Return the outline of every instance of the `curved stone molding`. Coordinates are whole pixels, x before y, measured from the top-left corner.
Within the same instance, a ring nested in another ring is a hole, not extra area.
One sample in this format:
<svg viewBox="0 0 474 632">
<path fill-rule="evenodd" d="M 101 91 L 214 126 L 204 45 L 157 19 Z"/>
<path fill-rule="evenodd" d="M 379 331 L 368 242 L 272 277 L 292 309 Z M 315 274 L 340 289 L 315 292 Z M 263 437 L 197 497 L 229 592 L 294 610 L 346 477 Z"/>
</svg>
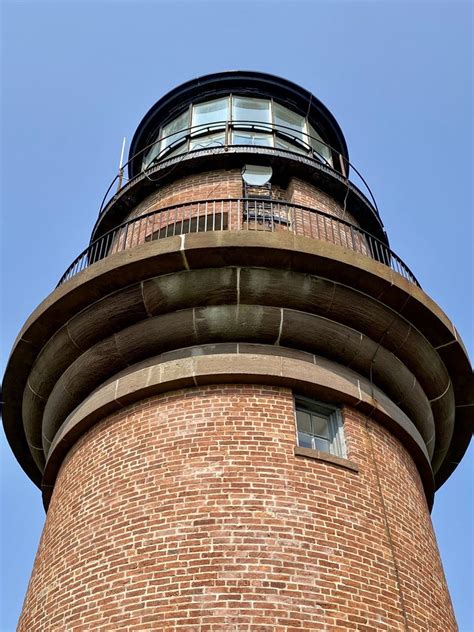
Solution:
<svg viewBox="0 0 474 632">
<path fill-rule="evenodd" d="M 66 419 L 58 430 L 48 451 L 43 483 L 44 500 L 47 506 L 57 473 L 68 450 L 92 425 L 119 409 L 154 395 L 182 388 L 220 383 L 247 383 L 288 386 L 304 394 L 340 404 L 348 404 L 371 416 L 386 427 L 404 443 L 418 466 L 430 507 L 434 492 L 433 477 L 424 441 L 414 424 L 383 392 L 357 373 L 338 364 L 310 354 L 293 352 L 293 357 L 279 355 L 277 350 L 260 345 L 244 345 L 243 353 L 239 348 L 228 354 L 228 345 L 215 345 L 208 348 L 186 349 L 177 354 L 166 354 L 133 366 L 115 376 L 88 396 Z"/>
<path fill-rule="evenodd" d="M 208 232 L 171 237 L 110 256 L 93 265 L 56 289 L 29 318 L 14 346 L 5 377 L 5 427 L 9 441 L 24 469 L 38 485 L 44 463 L 41 427 L 44 412 L 54 389 L 60 401 L 59 380 L 66 399 L 69 367 L 77 367 L 95 351 L 106 355 L 110 370 L 82 392 L 84 397 L 116 371 L 143 358 L 142 351 L 129 345 L 126 336 L 142 327 L 139 323 L 160 318 L 176 331 L 174 347 L 219 341 L 222 332 L 213 316 L 227 306 L 229 324 L 232 303 L 242 313 L 246 304 L 252 311 L 253 330 L 240 321 L 245 340 L 302 348 L 342 362 L 373 379 L 383 391 L 390 381 L 390 397 L 412 418 L 415 400 L 423 403 L 417 422 L 432 456 L 438 486 L 449 475 L 465 451 L 472 433 L 473 389 L 472 371 L 455 329 L 440 309 L 418 288 L 382 264 L 343 247 L 285 233 Z M 326 326 L 338 336 L 338 349 L 317 347 Z M 186 320 L 188 334 L 180 339 L 181 325 L 172 324 L 180 312 Z M 67 415 L 79 402 L 73 401 L 62 412 Z M 160 353 L 168 349 L 158 347 L 146 353 Z M 29 428 L 27 441 L 20 419 Z M 47 450 L 51 436 L 46 434 L 44 446 Z M 435 419 L 436 433 L 432 433 L 431 418 Z M 24 402 L 17 396 L 23 386 Z M 344 330 L 347 334 L 348 346 L 344 348 Z M 397 372 L 398 379 L 392 380 L 391 371 Z M 263 326 L 259 315 L 267 315 Z M 314 337 L 315 322 L 320 335 Z"/>
<path fill-rule="evenodd" d="M 432 437 L 439 436 L 448 419 L 438 417 L 435 424 L 428 400 L 413 374 L 392 353 L 360 332 L 323 317 L 287 309 L 257 305 L 220 305 L 181 310 L 143 320 L 99 342 L 72 362 L 59 378 L 48 397 L 44 409 L 42 426 L 43 446 L 46 450 L 61 423 L 80 402 L 111 375 L 127 366 L 169 350 L 218 342 L 250 342 L 276 345 L 292 349 L 303 350 L 332 359 L 364 376 L 372 376 L 373 382 L 395 401 L 414 422 L 427 444 L 431 456 L 433 452 Z M 25 429 L 31 441 L 38 440 L 34 433 L 39 429 L 26 425 Z M 24 398 L 24 409 L 29 412 L 33 407 L 29 398 Z"/>
</svg>

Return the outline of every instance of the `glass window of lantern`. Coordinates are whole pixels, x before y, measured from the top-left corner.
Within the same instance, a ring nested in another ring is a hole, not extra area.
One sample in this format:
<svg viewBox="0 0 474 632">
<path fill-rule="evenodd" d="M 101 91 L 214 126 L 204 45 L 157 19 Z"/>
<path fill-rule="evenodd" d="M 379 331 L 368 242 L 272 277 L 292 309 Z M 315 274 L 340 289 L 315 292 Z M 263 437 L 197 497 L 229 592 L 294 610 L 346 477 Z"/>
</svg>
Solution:
<svg viewBox="0 0 474 632">
<path fill-rule="evenodd" d="M 225 132 L 219 132 L 212 134 L 204 134 L 201 136 L 193 136 L 190 140 L 190 150 L 207 149 L 207 148 L 223 146 L 225 145 Z"/>
<path fill-rule="evenodd" d="M 192 121 L 193 133 L 199 133 L 199 129 L 193 129 L 197 126 L 202 126 L 211 125 L 214 127 L 219 127 L 213 124 L 221 123 L 224 126 L 229 117 L 229 98 L 227 97 L 211 100 L 193 106 Z"/>
<path fill-rule="evenodd" d="M 311 124 L 309 124 L 310 144 L 313 149 L 316 153 L 318 157 L 322 158 L 322 162 L 327 163 L 332 166 L 332 153 L 329 147 L 326 145 L 321 137 Z"/>
<path fill-rule="evenodd" d="M 299 153 L 308 154 L 308 151 L 306 150 L 298 144 L 293 143 L 281 137 L 277 134 L 275 134 L 274 141 L 274 145 L 276 148 L 283 149 L 294 152 Z"/>
<path fill-rule="evenodd" d="M 275 102 L 273 104 L 273 112 L 274 124 L 281 133 L 285 133 L 307 143 L 307 138 L 305 134 L 305 118 L 302 116 Z"/>
<path fill-rule="evenodd" d="M 160 153 L 160 142 L 155 142 L 144 155 L 142 165 L 142 169 L 147 169 L 151 164 L 154 160 Z"/>
<path fill-rule="evenodd" d="M 271 134 L 266 134 L 257 132 L 242 130 L 234 131 L 232 137 L 232 141 L 234 145 L 242 145 L 265 146 L 273 146 L 273 138 Z"/>
<path fill-rule="evenodd" d="M 180 140 L 186 136 L 189 126 L 189 111 L 187 108 L 183 113 L 162 127 L 160 135 L 161 136 L 160 153 L 169 146 L 178 144 Z"/>
<path fill-rule="evenodd" d="M 270 107 L 270 103 L 268 100 L 235 96 L 232 99 L 232 122 L 264 123 L 271 124 Z"/>
</svg>

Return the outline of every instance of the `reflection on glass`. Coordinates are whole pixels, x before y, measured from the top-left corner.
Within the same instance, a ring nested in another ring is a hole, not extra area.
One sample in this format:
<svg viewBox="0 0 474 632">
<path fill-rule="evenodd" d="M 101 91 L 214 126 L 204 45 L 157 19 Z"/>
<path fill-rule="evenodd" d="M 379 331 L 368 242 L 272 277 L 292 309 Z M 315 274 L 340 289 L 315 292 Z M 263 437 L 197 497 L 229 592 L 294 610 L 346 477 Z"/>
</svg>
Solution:
<svg viewBox="0 0 474 632">
<path fill-rule="evenodd" d="M 221 122 L 225 123 L 228 118 L 228 110 L 229 98 L 226 97 L 202 103 L 193 106 L 192 122 L 192 126 L 204 125 L 212 123 Z"/>
<path fill-rule="evenodd" d="M 238 145 L 244 145 L 267 146 L 273 146 L 273 139 L 272 135 L 255 132 L 247 131 L 234 131 L 232 136 L 233 140 L 233 144 Z"/>
<path fill-rule="evenodd" d="M 311 417 L 309 413 L 305 411 L 297 410 L 296 413 L 298 430 L 307 433 L 311 433 Z"/>
<path fill-rule="evenodd" d="M 328 421 L 327 417 L 323 416 L 314 413 L 311 415 L 312 423 L 312 433 L 320 437 L 329 438 L 329 434 Z"/>
<path fill-rule="evenodd" d="M 323 162 L 328 162 L 332 167 L 332 155 L 331 151 L 328 146 L 325 145 L 321 137 L 311 124 L 309 124 L 309 133 L 311 137 L 309 140 L 310 144 L 318 155 L 323 158 Z"/>
<path fill-rule="evenodd" d="M 168 159 L 187 152 L 188 150 L 188 144 L 189 143 L 185 142 L 183 143 L 178 145 L 177 149 L 172 149 L 168 152 L 165 154 L 164 158 Z"/>
<path fill-rule="evenodd" d="M 317 437 L 314 437 L 314 449 L 326 452 L 330 452 L 330 443 L 328 440 Z"/>
<path fill-rule="evenodd" d="M 144 155 L 143 160 L 143 169 L 147 169 L 151 164 L 155 158 L 159 155 L 160 151 L 160 142 L 156 142 Z"/>
<path fill-rule="evenodd" d="M 163 150 L 170 145 L 175 144 L 186 135 L 186 131 L 189 125 L 189 111 L 187 110 L 164 126 L 163 127 L 161 133 L 161 150 Z"/>
<path fill-rule="evenodd" d="M 283 149 L 298 153 L 308 154 L 308 151 L 307 151 L 299 145 L 297 145 L 280 137 L 277 135 L 275 135 L 274 143 L 276 148 Z"/>
<path fill-rule="evenodd" d="M 200 137 L 192 137 L 190 141 L 190 151 L 193 150 L 222 146 L 225 144 L 225 136 L 224 132 L 219 132 L 219 133 L 204 135 Z"/>
<path fill-rule="evenodd" d="M 246 121 L 267 123 L 271 123 L 270 112 L 270 103 L 268 100 L 252 98 L 240 97 L 235 96 L 232 100 L 232 121 Z"/>
<path fill-rule="evenodd" d="M 281 126 L 280 131 L 284 133 L 288 133 L 289 135 L 294 136 L 300 140 L 307 142 L 304 132 L 305 132 L 305 118 L 302 116 L 277 103 L 273 103 L 273 110 L 274 122 L 276 126 Z"/>
<path fill-rule="evenodd" d="M 226 123 L 230 122 L 232 134 L 228 140 L 235 145 L 243 145 L 273 147 L 303 154 L 309 154 L 323 163 L 332 166 L 332 151 L 327 147 L 319 134 L 306 118 L 273 100 L 232 95 L 218 98 L 191 106 L 160 129 L 159 141 L 149 148 L 143 159 L 143 169 L 147 168 L 155 161 L 178 155 L 195 149 L 221 146 L 225 144 L 224 131 Z M 232 103 L 232 118 L 230 114 L 230 103 Z"/>
<path fill-rule="evenodd" d="M 309 448 L 313 448 L 312 437 L 312 436 L 306 433 L 300 432 L 298 432 L 298 445 L 301 447 Z"/>
</svg>

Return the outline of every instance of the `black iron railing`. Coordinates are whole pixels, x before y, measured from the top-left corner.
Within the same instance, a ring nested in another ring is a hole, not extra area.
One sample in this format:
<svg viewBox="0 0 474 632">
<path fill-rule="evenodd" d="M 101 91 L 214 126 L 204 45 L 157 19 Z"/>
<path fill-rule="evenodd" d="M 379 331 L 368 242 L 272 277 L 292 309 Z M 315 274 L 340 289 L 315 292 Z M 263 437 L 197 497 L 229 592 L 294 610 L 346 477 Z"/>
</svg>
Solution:
<svg viewBox="0 0 474 632">
<path fill-rule="evenodd" d="M 61 278 L 58 285 L 70 279 L 84 269 L 106 257 L 151 241 L 184 234 L 212 231 L 265 231 L 269 232 L 288 231 L 297 235 L 330 242 L 369 257 L 386 265 L 412 283 L 419 285 L 414 275 L 398 256 L 377 238 L 345 220 L 315 209 L 285 202 L 259 198 L 247 198 L 227 199 L 220 199 L 197 201 L 165 207 L 131 219 L 103 235 L 91 243 L 72 263 Z"/>
<path fill-rule="evenodd" d="M 169 159 L 180 160 L 196 152 L 232 147 L 257 147 L 263 151 L 272 149 L 282 153 L 295 154 L 308 158 L 343 180 L 362 197 L 378 216 L 379 214 L 375 198 L 366 181 L 358 169 L 334 148 L 323 141 L 304 132 L 285 125 L 248 120 L 231 121 L 224 120 L 216 122 L 194 126 L 160 137 L 140 150 L 124 164 L 110 184 L 102 200 L 99 210 L 99 217 L 105 213 L 108 208 L 120 194 L 122 188 L 129 187 L 151 174 L 157 165 Z M 254 145 L 235 142 L 233 134 L 239 131 L 246 132 L 251 131 L 266 135 L 274 140 L 272 145 Z M 126 167 L 138 160 L 141 164 L 155 147 L 156 151 L 144 168 L 129 181 L 125 176 Z M 212 141 L 209 136 L 222 132 L 222 140 Z M 278 145 L 278 140 L 288 143 L 286 148 Z M 349 173 L 356 179 L 357 184 L 349 180 Z"/>
</svg>

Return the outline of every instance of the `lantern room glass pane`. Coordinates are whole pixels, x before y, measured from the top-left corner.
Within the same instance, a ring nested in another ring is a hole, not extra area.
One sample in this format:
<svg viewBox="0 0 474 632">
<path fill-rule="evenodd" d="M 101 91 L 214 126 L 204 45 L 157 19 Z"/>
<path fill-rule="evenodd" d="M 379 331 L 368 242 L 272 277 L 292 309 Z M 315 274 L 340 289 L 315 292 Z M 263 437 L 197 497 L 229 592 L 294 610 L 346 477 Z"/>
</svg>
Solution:
<svg viewBox="0 0 474 632">
<path fill-rule="evenodd" d="M 298 139 L 307 142 L 305 134 L 305 118 L 298 114 L 279 104 L 274 102 L 273 107 L 273 111 L 274 123 L 281 133 L 285 133 Z"/>
<path fill-rule="evenodd" d="M 232 118 L 233 122 L 243 121 L 265 123 L 271 123 L 270 112 L 270 103 L 268 100 L 252 98 L 240 97 L 235 96 L 232 100 Z"/>
<path fill-rule="evenodd" d="M 249 131 L 233 131 L 233 144 L 238 145 L 244 145 L 267 146 L 273 146 L 273 139 L 272 135 L 268 134 L 261 133 Z"/>
<path fill-rule="evenodd" d="M 189 126 L 189 109 L 186 109 L 183 113 L 161 128 L 159 136 L 161 140 L 157 140 L 150 148 L 143 158 L 143 169 L 146 169 L 152 163 L 155 158 L 163 156 L 169 157 L 171 154 L 164 152 L 169 146 L 173 145 L 172 155 L 185 152 L 187 148 L 184 139 L 187 133 L 187 129 Z M 183 140 L 183 144 L 179 143 Z"/>
<path fill-rule="evenodd" d="M 142 169 L 146 169 L 150 166 L 153 161 L 160 153 L 160 148 L 161 142 L 155 142 L 144 155 L 142 165 Z"/>
<path fill-rule="evenodd" d="M 161 150 L 162 150 L 178 141 L 184 137 L 189 126 L 189 109 L 162 127 L 160 135 L 162 139 L 161 144 Z"/>
<path fill-rule="evenodd" d="M 309 133 L 311 137 L 309 140 L 310 145 L 320 158 L 322 156 L 322 162 L 329 163 L 332 167 L 332 153 L 329 147 L 325 145 L 323 140 L 319 134 L 310 123 L 309 126 Z"/>
<path fill-rule="evenodd" d="M 274 139 L 275 147 L 281 149 L 304 154 L 309 154 L 302 146 L 296 144 L 282 138 L 276 134 Z"/>
<path fill-rule="evenodd" d="M 207 149 L 205 148 L 224 146 L 225 144 L 225 132 L 217 132 L 219 133 L 209 134 L 190 138 L 190 150 Z"/>
<path fill-rule="evenodd" d="M 223 126 L 228 119 L 229 113 L 229 98 L 225 97 L 202 103 L 193 106 L 192 123 L 193 128 L 196 126 L 204 126 L 209 124 L 222 123 Z M 199 130 L 193 130 L 193 132 L 199 132 Z"/>
<path fill-rule="evenodd" d="M 184 143 L 178 145 L 175 149 L 173 148 L 163 156 L 163 159 L 168 159 L 182 154 L 187 152 L 188 150 L 188 143 L 186 142 L 182 142 Z"/>
</svg>

